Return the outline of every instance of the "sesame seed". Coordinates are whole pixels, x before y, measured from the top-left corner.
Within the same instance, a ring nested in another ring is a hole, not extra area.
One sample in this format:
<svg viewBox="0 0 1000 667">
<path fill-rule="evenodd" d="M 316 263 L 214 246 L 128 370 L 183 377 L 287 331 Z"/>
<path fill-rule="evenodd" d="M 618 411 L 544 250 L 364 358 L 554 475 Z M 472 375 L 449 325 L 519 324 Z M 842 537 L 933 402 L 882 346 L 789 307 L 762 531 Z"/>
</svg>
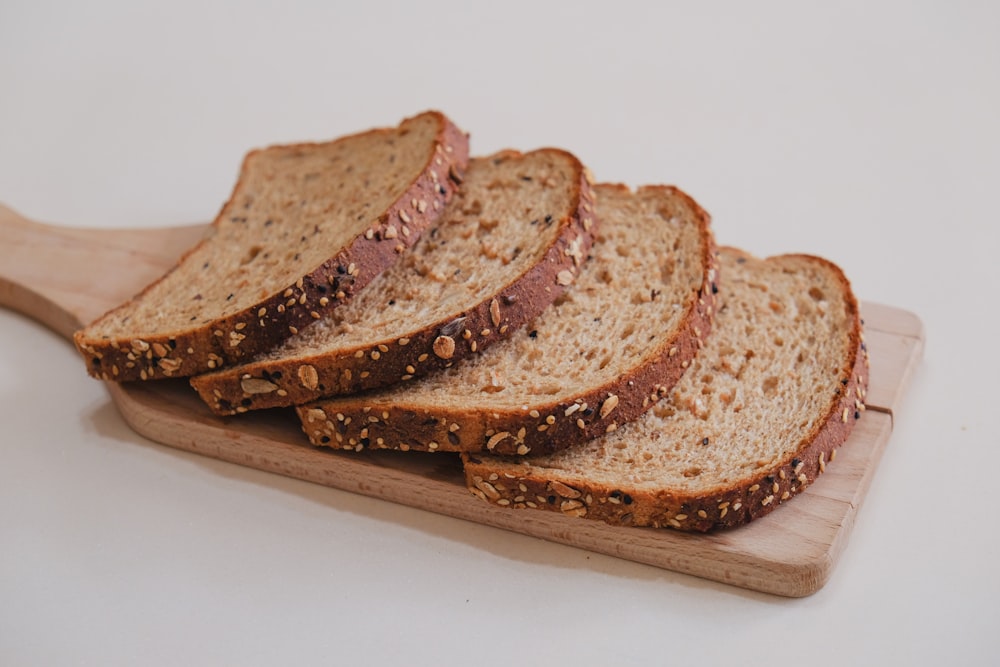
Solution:
<svg viewBox="0 0 1000 667">
<path fill-rule="evenodd" d="M 619 400 L 618 396 L 614 394 L 610 394 L 604 401 L 600 410 L 600 418 L 605 418 L 618 406 Z"/>
<path fill-rule="evenodd" d="M 403 223 L 409 224 L 412 221 L 410 217 L 405 211 L 401 210 L 400 210 L 398 214 Z"/>
<path fill-rule="evenodd" d="M 501 319 L 499 303 L 495 298 L 491 300 L 490 306 L 490 310 L 491 320 L 495 326 L 499 326 Z"/>
<path fill-rule="evenodd" d="M 491 436 L 487 441 L 487 449 L 492 451 L 498 443 L 507 438 L 510 437 L 510 433 L 506 431 L 502 431 Z"/>
<path fill-rule="evenodd" d="M 303 364 L 298 368 L 297 375 L 303 387 L 309 390 L 316 390 L 318 387 L 318 372 L 314 366 L 307 364 Z"/>
<path fill-rule="evenodd" d="M 455 349 L 455 343 L 454 339 L 448 336 L 439 336 L 433 343 L 432 348 L 435 355 L 443 359 L 450 359 L 454 355 Z"/>
</svg>

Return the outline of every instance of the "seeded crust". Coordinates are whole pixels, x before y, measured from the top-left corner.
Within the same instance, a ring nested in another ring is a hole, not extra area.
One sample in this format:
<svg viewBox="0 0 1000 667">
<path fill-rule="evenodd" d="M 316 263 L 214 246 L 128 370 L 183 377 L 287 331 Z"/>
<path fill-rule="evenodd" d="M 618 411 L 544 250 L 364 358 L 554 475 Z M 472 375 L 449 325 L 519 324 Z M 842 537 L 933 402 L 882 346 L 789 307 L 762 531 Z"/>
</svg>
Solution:
<svg viewBox="0 0 1000 667">
<path fill-rule="evenodd" d="M 254 409 L 301 404 L 321 397 L 358 392 L 412 379 L 480 353 L 536 316 L 566 289 L 559 277 L 575 276 L 591 248 L 595 226 L 592 195 L 583 166 L 572 154 L 556 149 L 543 149 L 524 154 L 511 150 L 471 161 L 458 195 L 443 210 L 440 221 L 398 262 L 374 280 L 362 295 L 302 333 L 250 363 L 191 378 L 191 384 L 216 414 L 233 414 Z"/>
<path fill-rule="evenodd" d="M 171 271 L 133 298 L 75 334 L 74 341 L 93 377 L 117 381 L 158 379 L 193 375 L 254 358 L 316 321 L 326 311 L 346 302 L 411 246 L 438 215 L 459 184 L 468 160 L 468 137 L 439 112 L 428 112 L 404 121 L 399 127 L 373 130 L 326 143 L 279 146 L 249 152 L 234 191 L 213 224 L 212 235 L 189 251 Z M 411 201 L 426 202 L 421 211 L 410 206 Z M 318 264 L 306 263 L 299 255 L 315 257 Z M 407 233 L 385 234 L 391 226 Z"/>
<path fill-rule="evenodd" d="M 809 486 L 825 469 L 864 412 L 869 363 L 857 302 L 842 271 L 824 259 L 802 255 L 787 255 L 761 261 L 734 249 L 722 250 L 723 288 L 712 338 L 669 398 L 637 421 L 608 436 L 551 456 L 512 459 L 474 454 L 462 455 L 467 484 L 472 494 L 500 506 L 551 510 L 619 525 L 652 526 L 699 532 L 738 526 L 765 515 Z M 794 277 L 812 274 L 811 285 Z M 755 299 L 771 299 L 745 309 Z M 749 310 L 754 317 L 739 316 Z"/>
<path fill-rule="evenodd" d="M 672 187 L 650 186 L 633 193 L 624 186 L 597 185 L 596 216 L 601 220 L 600 235 L 573 286 L 536 320 L 476 358 L 404 386 L 363 395 L 317 401 L 297 408 L 303 429 L 314 444 L 346 449 L 381 448 L 428 451 L 487 451 L 499 454 L 536 454 L 554 451 L 594 438 L 638 417 L 666 394 L 698 352 L 710 330 L 716 287 L 716 260 L 708 215 L 689 196 Z"/>
</svg>

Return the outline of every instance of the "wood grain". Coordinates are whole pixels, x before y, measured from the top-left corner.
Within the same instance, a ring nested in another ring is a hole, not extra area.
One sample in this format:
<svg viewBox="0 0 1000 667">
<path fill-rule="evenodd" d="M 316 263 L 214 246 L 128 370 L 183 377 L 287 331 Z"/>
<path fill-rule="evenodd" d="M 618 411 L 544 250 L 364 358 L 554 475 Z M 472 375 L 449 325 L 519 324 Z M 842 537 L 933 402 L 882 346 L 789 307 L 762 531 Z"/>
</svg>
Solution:
<svg viewBox="0 0 1000 667">
<path fill-rule="evenodd" d="M 825 474 L 804 493 L 775 512 L 740 529 L 695 536 L 668 530 L 618 527 L 547 512 L 507 510 L 481 501 L 466 492 L 459 460 L 453 455 L 409 452 L 365 452 L 357 454 L 317 449 L 308 444 L 291 410 L 264 411 L 231 418 L 213 416 L 183 380 L 107 386 L 121 414 L 135 431 L 157 442 L 229 462 L 408 505 L 597 552 L 751 589 L 786 596 L 805 596 L 817 591 L 827 581 L 847 541 L 892 429 L 892 421 L 923 350 L 923 325 L 915 315 L 888 306 L 864 303 L 862 308 L 872 363 L 868 410 Z M 133 230 L 81 230 L 35 224 L 0 205 L 0 303 L 30 315 L 68 338 L 77 327 L 133 295 L 174 263 L 179 254 L 206 234 L 207 226 Z"/>
</svg>

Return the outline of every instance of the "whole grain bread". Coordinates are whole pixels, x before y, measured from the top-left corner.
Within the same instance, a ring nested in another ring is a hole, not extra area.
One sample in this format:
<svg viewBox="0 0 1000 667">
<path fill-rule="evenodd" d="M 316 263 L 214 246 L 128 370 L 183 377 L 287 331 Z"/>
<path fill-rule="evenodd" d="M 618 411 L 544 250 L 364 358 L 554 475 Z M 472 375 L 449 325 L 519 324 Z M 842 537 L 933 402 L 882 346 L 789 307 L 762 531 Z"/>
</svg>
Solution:
<svg viewBox="0 0 1000 667">
<path fill-rule="evenodd" d="M 473 359 L 399 387 L 361 395 L 322 400 L 297 408 L 303 427 L 313 444 L 359 450 L 366 447 L 434 451 L 487 451 L 509 454 L 541 453 L 566 447 L 608 432 L 643 413 L 670 389 L 702 345 L 711 325 L 715 288 L 715 253 L 707 215 L 691 198 L 673 187 L 644 187 L 633 193 L 624 186 L 596 185 L 599 236 L 575 283 L 532 323 Z M 574 278 L 568 272 L 556 281 L 569 284 Z M 465 331 L 455 344 L 465 344 Z"/>
<path fill-rule="evenodd" d="M 356 392 L 410 380 L 482 352 L 535 317 L 564 290 L 569 277 L 575 277 L 591 246 L 593 225 L 592 197 L 581 162 L 571 154 L 555 149 L 543 149 L 524 154 L 511 150 L 471 161 L 460 190 L 443 211 L 440 219 L 403 258 L 372 281 L 359 295 L 295 337 L 250 362 L 192 378 L 191 383 L 211 409 L 221 415 L 256 409 L 299 404 L 325 396 Z"/>
<path fill-rule="evenodd" d="M 505 507 L 546 509 L 616 524 L 667 527 L 697 531 L 740 525 L 765 514 L 800 493 L 822 473 L 863 413 L 869 363 L 856 301 L 846 278 L 835 265 L 815 257 L 791 254 L 761 261 L 733 249 L 723 249 L 721 267 L 723 282 L 712 337 L 670 396 L 639 419 L 604 437 L 552 455 L 517 460 L 477 454 L 463 455 L 468 488 L 482 499 Z"/>
<path fill-rule="evenodd" d="M 246 156 L 235 190 L 215 221 L 210 236 L 186 254 L 174 269 L 130 300 L 75 334 L 74 340 L 92 375 L 105 380 L 141 380 L 193 375 L 255 357 L 319 319 L 323 313 L 340 305 L 398 259 L 443 208 L 460 180 L 468 159 L 467 137 L 440 112 L 426 112 L 391 128 L 374 130 L 326 143 L 279 146 L 251 152 Z"/>
</svg>

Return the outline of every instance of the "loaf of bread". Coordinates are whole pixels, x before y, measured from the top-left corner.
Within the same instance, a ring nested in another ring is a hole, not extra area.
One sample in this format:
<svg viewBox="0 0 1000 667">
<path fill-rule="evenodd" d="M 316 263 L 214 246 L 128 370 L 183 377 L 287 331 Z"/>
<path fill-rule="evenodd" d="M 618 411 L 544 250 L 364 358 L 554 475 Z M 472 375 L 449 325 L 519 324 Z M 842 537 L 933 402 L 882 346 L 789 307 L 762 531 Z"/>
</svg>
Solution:
<svg viewBox="0 0 1000 667">
<path fill-rule="evenodd" d="M 467 483 L 472 493 L 489 502 L 508 507 L 541 509 L 623 525 L 666 527 L 696 531 L 740 525 L 768 513 L 803 490 L 823 472 L 862 415 L 868 378 L 868 354 L 863 339 L 857 302 L 843 273 L 828 261 L 805 255 L 789 255 L 760 260 L 730 248 L 721 250 L 721 291 L 712 336 L 673 391 L 641 418 L 601 438 L 546 456 L 515 459 L 472 453 L 463 455 Z"/>
<path fill-rule="evenodd" d="M 209 237 L 185 255 L 171 272 L 75 335 L 74 340 L 92 375 L 107 380 L 142 380 L 195 375 L 255 357 L 303 329 L 351 297 L 400 256 L 441 211 L 461 179 L 468 157 L 467 137 L 439 112 L 428 112 L 402 122 L 397 128 L 374 130 L 327 143 L 280 146 L 252 152 L 246 157 L 234 193 L 215 221 Z"/>
<path fill-rule="evenodd" d="M 508 454 L 538 454 L 574 445 L 611 431 L 643 413 L 669 391 L 702 346 L 711 326 L 716 286 L 715 253 L 707 214 L 689 197 L 673 187 L 644 187 L 633 193 L 623 186 L 599 185 L 595 189 L 600 230 L 588 262 L 581 256 L 582 269 L 577 277 L 568 269 L 556 275 L 557 284 L 575 283 L 533 322 L 474 358 L 421 379 L 381 391 L 317 401 L 297 408 L 303 427 L 313 444 L 349 449 L 380 448 L 432 451 L 483 451 Z M 468 326 L 459 326 L 449 337 L 455 347 L 475 345 L 481 333 Z"/>
<path fill-rule="evenodd" d="M 410 380 L 482 352 L 541 313 L 566 288 L 590 250 L 594 226 L 591 195 L 582 164 L 573 155 L 556 149 L 544 149 L 525 154 L 509 151 L 471 161 L 456 197 L 445 207 L 438 222 L 401 260 L 381 274 L 358 296 L 280 346 L 248 363 L 192 378 L 191 383 L 215 413 L 232 414 L 254 409 L 301 404 L 321 397 L 356 392 Z"/>
</svg>

